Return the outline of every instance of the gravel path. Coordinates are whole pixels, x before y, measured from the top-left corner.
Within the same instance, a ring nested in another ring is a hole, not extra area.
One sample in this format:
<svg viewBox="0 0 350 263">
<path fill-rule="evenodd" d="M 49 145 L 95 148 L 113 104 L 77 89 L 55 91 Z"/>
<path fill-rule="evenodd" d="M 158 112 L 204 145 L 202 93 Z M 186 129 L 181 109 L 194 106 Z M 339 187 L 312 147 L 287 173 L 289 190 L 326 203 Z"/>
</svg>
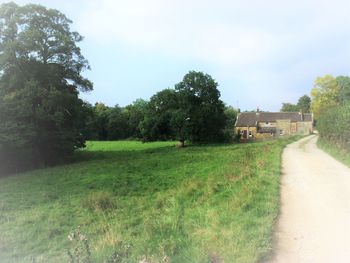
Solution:
<svg viewBox="0 0 350 263">
<path fill-rule="evenodd" d="M 276 243 L 272 262 L 287 263 L 295 263 L 350 262 L 350 169 L 316 147 L 317 135 L 312 135 L 287 146 L 283 154 L 283 173 L 281 181 L 281 212 L 278 220 L 275 238 Z"/>
</svg>

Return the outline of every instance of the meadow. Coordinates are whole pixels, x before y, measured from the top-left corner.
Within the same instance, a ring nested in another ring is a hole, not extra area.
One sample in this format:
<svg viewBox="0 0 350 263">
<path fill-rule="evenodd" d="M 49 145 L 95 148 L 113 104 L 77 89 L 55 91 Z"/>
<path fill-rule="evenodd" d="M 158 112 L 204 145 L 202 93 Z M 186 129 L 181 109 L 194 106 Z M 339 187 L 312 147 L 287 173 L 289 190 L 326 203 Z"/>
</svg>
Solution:
<svg viewBox="0 0 350 263">
<path fill-rule="evenodd" d="M 284 146 L 296 138 L 253 143 L 192 146 L 180 149 L 174 147 L 174 142 L 143 143 L 135 141 L 99 142 L 88 142 L 87 147 L 78 153 L 74 163 L 0 178 L 0 262 L 69 262 L 69 254 L 77 254 L 93 262 L 138 262 L 142 259 L 146 262 L 255 262 L 268 256 L 271 252 L 273 226 L 278 213 L 279 199 L 279 184 L 281 153 Z"/>
</svg>

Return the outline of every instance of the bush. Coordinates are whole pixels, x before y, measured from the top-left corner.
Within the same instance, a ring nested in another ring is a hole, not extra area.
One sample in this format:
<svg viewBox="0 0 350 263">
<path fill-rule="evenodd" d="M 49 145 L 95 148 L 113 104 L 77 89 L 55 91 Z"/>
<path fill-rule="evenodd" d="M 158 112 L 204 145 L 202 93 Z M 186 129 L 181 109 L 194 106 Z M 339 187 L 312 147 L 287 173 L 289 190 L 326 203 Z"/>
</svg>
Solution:
<svg viewBox="0 0 350 263">
<path fill-rule="evenodd" d="M 317 121 L 317 128 L 320 134 L 320 139 L 329 143 L 333 144 L 337 147 L 350 152 L 350 103 L 340 106 L 335 106 L 323 111 Z"/>
<path fill-rule="evenodd" d="M 103 192 L 96 192 L 92 193 L 85 197 L 82 201 L 82 206 L 92 211 L 99 212 L 108 210 L 116 207 L 113 199 L 113 195 L 111 193 L 102 191 Z"/>
</svg>

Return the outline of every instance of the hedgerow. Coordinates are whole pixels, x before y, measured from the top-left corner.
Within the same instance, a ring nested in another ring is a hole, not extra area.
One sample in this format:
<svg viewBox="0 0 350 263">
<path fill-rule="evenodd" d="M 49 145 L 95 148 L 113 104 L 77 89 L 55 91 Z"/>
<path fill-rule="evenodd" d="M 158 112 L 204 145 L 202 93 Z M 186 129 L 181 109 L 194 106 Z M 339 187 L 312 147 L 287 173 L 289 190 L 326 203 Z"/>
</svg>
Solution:
<svg viewBox="0 0 350 263">
<path fill-rule="evenodd" d="M 341 149 L 348 151 L 350 151 L 350 102 L 341 106 L 335 106 L 323 111 L 318 120 L 317 121 L 317 128 L 320 134 L 320 139 L 325 142 L 330 143 Z"/>
</svg>

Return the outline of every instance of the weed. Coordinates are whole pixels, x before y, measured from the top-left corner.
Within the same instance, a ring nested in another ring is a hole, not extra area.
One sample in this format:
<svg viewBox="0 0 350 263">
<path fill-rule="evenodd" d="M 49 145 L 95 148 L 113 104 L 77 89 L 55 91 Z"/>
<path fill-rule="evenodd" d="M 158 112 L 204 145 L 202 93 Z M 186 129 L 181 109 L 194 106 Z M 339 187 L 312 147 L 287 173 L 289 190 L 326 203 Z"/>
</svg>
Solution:
<svg viewBox="0 0 350 263">
<path fill-rule="evenodd" d="M 113 195 L 111 193 L 103 191 L 99 191 L 101 192 L 94 192 L 86 196 L 82 201 L 82 206 L 92 211 L 99 212 L 103 212 L 116 207 L 115 203 L 113 199 Z"/>
<path fill-rule="evenodd" d="M 67 251 L 68 257 L 68 263 L 91 263 L 92 261 L 91 256 L 91 252 L 89 242 L 86 236 L 81 231 L 79 226 L 78 228 L 74 230 L 69 233 L 68 238 L 71 243 L 71 247 L 72 248 Z"/>
</svg>

